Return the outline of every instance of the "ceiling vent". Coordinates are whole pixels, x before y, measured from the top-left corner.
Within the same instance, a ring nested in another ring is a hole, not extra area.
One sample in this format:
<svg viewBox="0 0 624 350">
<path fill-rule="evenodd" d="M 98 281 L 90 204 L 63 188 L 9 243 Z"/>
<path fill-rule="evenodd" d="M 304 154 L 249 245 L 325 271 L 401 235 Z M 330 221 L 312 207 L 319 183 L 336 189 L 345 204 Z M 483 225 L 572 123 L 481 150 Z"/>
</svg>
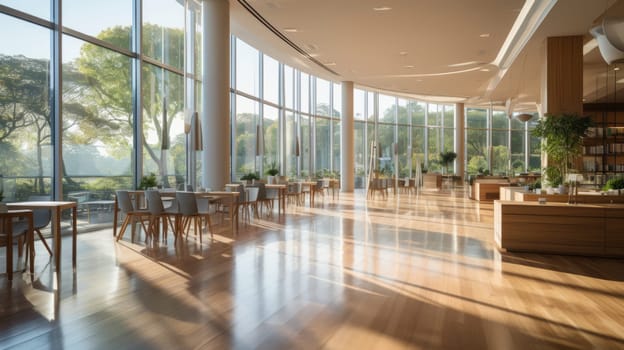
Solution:
<svg viewBox="0 0 624 350">
<path fill-rule="evenodd" d="M 597 40 L 599 49 L 602 56 L 607 63 L 610 64 L 624 61 L 624 19 L 605 18 L 600 25 L 594 27 L 589 31 Z"/>
</svg>

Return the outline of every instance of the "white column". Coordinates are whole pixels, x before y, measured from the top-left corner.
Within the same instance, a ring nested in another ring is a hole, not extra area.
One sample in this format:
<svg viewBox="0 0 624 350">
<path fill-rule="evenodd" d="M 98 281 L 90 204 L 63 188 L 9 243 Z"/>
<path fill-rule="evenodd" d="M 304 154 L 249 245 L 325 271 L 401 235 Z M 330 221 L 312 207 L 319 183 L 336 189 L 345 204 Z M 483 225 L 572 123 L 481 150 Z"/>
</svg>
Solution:
<svg viewBox="0 0 624 350">
<path fill-rule="evenodd" d="M 341 185 L 341 192 L 354 192 L 354 104 L 354 86 L 353 82 L 342 82 L 342 100 L 341 123 Z"/>
<path fill-rule="evenodd" d="M 201 113 L 203 150 L 202 157 L 202 176 L 201 181 L 202 187 L 209 188 L 213 190 L 223 190 L 225 184 L 229 182 L 230 164 L 230 144 L 229 140 L 230 132 L 230 95 L 229 91 L 230 83 L 230 47 L 229 0 L 204 0 L 202 10 L 203 31 L 202 36 L 202 109 Z"/>
<path fill-rule="evenodd" d="M 456 175 L 459 175 L 462 183 L 465 179 L 464 180 L 465 168 L 465 123 L 465 107 L 463 103 L 456 103 L 455 106 L 456 111 L 455 130 L 455 138 L 457 158 L 456 157 L 457 171 Z"/>
</svg>

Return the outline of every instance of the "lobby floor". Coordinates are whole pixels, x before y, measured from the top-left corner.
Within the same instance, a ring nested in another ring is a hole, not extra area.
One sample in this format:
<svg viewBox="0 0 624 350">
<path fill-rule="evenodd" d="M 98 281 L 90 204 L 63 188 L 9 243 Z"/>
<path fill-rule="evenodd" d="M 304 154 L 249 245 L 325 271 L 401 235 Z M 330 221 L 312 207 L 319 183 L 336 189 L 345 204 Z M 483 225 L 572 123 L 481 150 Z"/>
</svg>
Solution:
<svg viewBox="0 0 624 350">
<path fill-rule="evenodd" d="M 142 239 L 132 244 L 128 233 L 120 243 L 114 243 L 111 228 L 78 235 L 78 270 L 72 274 L 70 253 L 64 255 L 59 284 L 52 272 L 47 252 L 38 244 L 34 282 L 26 274 L 16 273 L 12 285 L 6 280 L 4 248 L 0 250 L 0 348 L 41 349 L 230 349 L 318 349 L 559 349 L 624 349 L 624 260 L 550 255 L 499 253 L 493 243 L 492 204 L 470 201 L 461 190 L 407 195 L 391 196 L 386 200 L 366 200 L 365 193 L 341 194 L 339 199 L 316 200 L 316 208 L 289 206 L 286 215 L 253 220 L 249 225 L 241 224 L 238 236 L 231 236 L 228 222 L 219 225 L 213 241 L 205 234 L 202 247 L 193 237 L 175 247 L 171 237 L 168 243 L 146 246 Z M 68 237 L 63 238 L 63 252 L 68 253 L 71 245 Z"/>
</svg>

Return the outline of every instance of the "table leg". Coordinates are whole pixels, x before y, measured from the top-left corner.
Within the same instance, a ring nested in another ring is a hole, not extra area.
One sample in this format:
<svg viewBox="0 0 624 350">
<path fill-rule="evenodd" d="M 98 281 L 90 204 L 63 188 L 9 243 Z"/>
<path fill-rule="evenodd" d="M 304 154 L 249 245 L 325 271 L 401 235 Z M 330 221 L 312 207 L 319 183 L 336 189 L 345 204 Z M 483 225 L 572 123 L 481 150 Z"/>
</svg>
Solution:
<svg viewBox="0 0 624 350">
<path fill-rule="evenodd" d="M 118 213 L 118 204 L 117 199 L 115 196 L 113 212 L 113 237 L 116 237 L 117 233 L 117 229 Z"/>
<path fill-rule="evenodd" d="M 27 258 L 29 259 L 30 277 L 32 281 L 34 278 L 34 256 L 35 258 L 34 249 L 34 236 L 33 219 L 32 217 L 29 221 L 29 227 L 27 235 L 27 243 L 29 247 L 29 253 Z"/>
<path fill-rule="evenodd" d="M 76 265 L 77 237 L 77 207 L 73 207 L 72 210 L 72 260 L 73 272 L 76 272 Z"/>
<path fill-rule="evenodd" d="M 57 278 L 60 273 L 60 268 L 61 262 L 60 258 L 61 252 L 61 243 L 60 212 L 60 208 L 56 207 L 52 212 L 52 231 L 54 243 L 54 259 L 57 276 Z"/>
<path fill-rule="evenodd" d="M 8 280 L 12 282 L 13 274 L 13 257 L 12 224 L 12 218 L 7 217 L 3 220 L 4 222 L 4 230 L 7 234 L 7 244 L 6 249 L 7 263 L 6 265 Z"/>
</svg>

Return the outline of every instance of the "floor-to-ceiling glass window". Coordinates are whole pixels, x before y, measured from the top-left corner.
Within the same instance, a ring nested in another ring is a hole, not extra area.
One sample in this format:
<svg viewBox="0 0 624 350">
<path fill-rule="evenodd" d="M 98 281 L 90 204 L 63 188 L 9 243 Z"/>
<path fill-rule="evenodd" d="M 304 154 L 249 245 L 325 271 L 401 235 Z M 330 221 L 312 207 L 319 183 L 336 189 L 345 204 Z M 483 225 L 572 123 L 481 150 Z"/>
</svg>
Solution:
<svg viewBox="0 0 624 350">
<path fill-rule="evenodd" d="M 131 58 L 114 51 L 67 36 L 63 37 L 63 130 L 63 165 L 64 181 L 63 190 L 68 199 L 79 198 L 84 201 L 112 199 L 114 190 L 120 188 L 130 188 L 132 184 L 132 161 L 134 118 L 132 99 Z M 98 36 L 114 42 L 116 40 L 107 34 L 120 37 L 119 44 L 125 44 L 124 37 L 128 36 L 129 28 L 119 32 L 104 32 Z"/>
<path fill-rule="evenodd" d="M 364 188 L 365 184 L 366 171 L 368 166 L 367 161 L 367 157 L 368 149 L 366 139 L 366 91 L 359 89 L 354 89 L 354 154 L 355 188 Z"/>
<path fill-rule="evenodd" d="M 507 175 L 509 172 L 510 161 L 509 146 L 509 119 L 504 111 L 500 111 L 494 110 L 492 113 L 492 130 L 491 128 L 492 141 L 490 151 L 492 174 L 501 175 Z"/>
<path fill-rule="evenodd" d="M 526 124 L 523 122 L 513 117 L 511 121 L 510 150 L 511 157 L 510 162 L 512 174 L 513 176 L 526 171 L 527 167 L 525 156 L 526 137 Z"/>
<path fill-rule="evenodd" d="M 0 169 L 0 190 L 10 194 L 14 200 L 24 199 L 33 194 L 52 194 L 52 188 L 63 187 L 63 193 L 56 193 L 56 197 L 79 201 L 110 200 L 115 189 L 132 187 L 138 174 L 156 173 L 158 185 L 175 187 L 185 183 L 187 171 L 187 140 L 184 132 L 185 108 L 197 111 L 198 98 L 183 98 L 198 93 L 199 71 L 198 40 L 188 40 L 187 55 L 193 68 L 185 67 L 191 74 L 186 89 L 184 83 L 186 26 L 196 34 L 202 23 L 185 19 L 198 19 L 198 9 L 189 2 L 189 17 L 185 12 L 185 1 L 169 0 L 119 0 L 108 2 L 63 1 L 60 13 L 52 16 L 55 1 L 21 1 L 3 0 L 1 4 L 33 16 L 27 17 L 18 12 L 6 11 L 17 18 L 0 13 L 1 38 L 0 63 L 2 85 L 2 96 L 15 96 L 8 101 L 2 98 L 2 119 L 10 118 L 6 108 L 13 103 L 13 110 L 28 118 L 28 124 L 12 123 L 0 131 L 0 145 L 3 154 L 1 167 L 12 158 L 21 162 L 22 166 L 11 166 L 9 170 Z M 37 97 L 37 105 L 31 102 L 26 107 L 18 90 L 32 85 L 39 88 L 29 91 L 29 98 Z M 55 154 L 62 154 L 62 164 L 58 164 L 62 177 L 52 179 Z M 59 76 L 62 83 L 59 95 L 51 95 L 51 89 L 56 83 L 54 76 Z M 22 136 L 17 150 L 11 139 L 27 129 L 28 133 Z M 24 73 L 13 59 L 20 54 L 22 63 L 28 61 Z M 63 34 L 54 42 L 51 29 L 57 26 Z M 62 62 L 54 62 L 52 52 L 61 49 Z M 134 135 L 136 129 L 142 133 L 136 150 Z M 142 46 L 134 45 L 139 29 Z M 15 77 L 21 83 L 13 86 L 7 81 Z M 52 139 L 55 129 L 61 133 L 62 138 Z M 60 106 L 61 116 L 51 106 Z M 142 23 L 135 23 L 135 18 L 142 18 Z M 135 172 L 138 162 L 143 166 Z M 99 215 L 89 215 L 90 221 Z"/>
<path fill-rule="evenodd" d="M 268 169 L 270 164 L 274 162 L 277 164 L 280 158 L 279 143 L 280 138 L 279 131 L 279 118 L 278 109 L 272 106 L 264 105 L 263 122 L 263 128 L 264 130 L 262 138 L 264 142 L 263 146 L 264 150 L 263 157 L 263 168 L 264 170 Z"/>
<path fill-rule="evenodd" d="M 488 113 L 487 109 L 467 108 L 466 112 L 465 133 L 465 137 L 466 143 L 465 147 L 466 157 L 466 170 L 468 174 L 489 173 L 488 156 Z"/>
<path fill-rule="evenodd" d="M 5 201 L 25 200 L 32 194 L 50 194 L 53 162 L 51 95 L 50 97 L 51 72 L 50 29 L 2 14 L 0 14 L 0 65 L 0 129 L 0 190 Z M 32 2 L 14 2 L 22 10 L 45 16 L 44 6 L 47 11 L 50 6 L 36 5 Z"/>
<path fill-rule="evenodd" d="M 443 110 L 442 105 L 429 103 L 427 110 L 427 166 L 429 171 L 436 172 L 442 172 L 442 167 L 439 162 L 439 156 L 442 151 L 443 153 L 443 143 L 444 139 L 442 127 L 442 116 Z"/>
<path fill-rule="evenodd" d="M 527 131 L 529 143 L 529 154 L 528 156 L 529 160 L 529 164 L 527 170 L 530 171 L 540 173 L 541 171 L 541 139 L 537 137 L 532 135 L 532 131 L 535 127 L 539 119 L 535 115 L 527 124 L 528 131 Z"/>
<path fill-rule="evenodd" d="M 380 173 L 386 176 L 393 176 L 395 172 L 394 155 L 395 132 L 396 122 L 396 97 L 382 94 L 378 94 L 378 113 L 379 117 L 378 121 L 377 140 L 380 148 L 379 157 L 379 169 Z"/>
<path fill-rule="evenodd" d="M 257 101 L 238 95 L 237 94 L 235 104 L 236 112 L 236 118 L 235 125 L 236 125 L 234 145 L 235 155 L 234 163 L 235 167 L 233 172 L 236 179 L 247 173 L 259 171 L 259 164 L 257 164 L 257 159 L 261 154 L 261 140 L 258 134 L 260 130 L 259 119 L 259 113 L 260 105 Z"/>
<path fill-rule="evenodd" d="M 412 163 L 414 171 L 420 166 L 421 171 L 427 170 L 425 167 L 425 159 L 426 145 L 425 141 L 426 115 L 426 103 L 414 101 L 410 101 L 409 106 L 411 117 L 411 126 Z"/>
<path fill-rule="evenodd" d="M 411 154 L 412 150 L 410 144 L 410 116 L 408 106 L 408 101 L 405 99 L 398 99 L 397 112 L 397 142 L 396 146 L 397 150 L 399 170 L 398 171 L 398 176 L 402 178 L 410 176 L 411 171 Z"/>
</svg>

